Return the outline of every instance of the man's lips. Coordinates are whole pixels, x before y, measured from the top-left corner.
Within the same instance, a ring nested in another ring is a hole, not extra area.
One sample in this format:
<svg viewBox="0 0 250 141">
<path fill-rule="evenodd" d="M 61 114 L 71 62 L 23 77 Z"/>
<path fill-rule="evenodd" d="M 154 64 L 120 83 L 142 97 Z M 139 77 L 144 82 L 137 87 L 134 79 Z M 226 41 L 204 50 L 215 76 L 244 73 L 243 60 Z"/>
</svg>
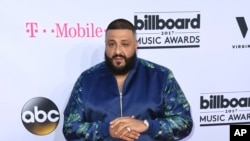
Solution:
<svg viewBox="0 0 250 141">
<path fill-rule="evenodd" d="M 124 59 L 123 57 L 114 57 L 113 59 L 116 61 L 120 61 Z"/>
</svg>

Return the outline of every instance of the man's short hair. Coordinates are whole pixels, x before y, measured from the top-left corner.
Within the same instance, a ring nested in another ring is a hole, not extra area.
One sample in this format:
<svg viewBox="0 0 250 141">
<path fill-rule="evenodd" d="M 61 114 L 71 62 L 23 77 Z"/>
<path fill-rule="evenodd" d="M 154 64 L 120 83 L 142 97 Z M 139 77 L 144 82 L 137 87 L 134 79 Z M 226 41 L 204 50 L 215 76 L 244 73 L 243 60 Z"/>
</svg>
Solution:
<svg viewBox="0 0 250 141">
<path fill-rule="evenodd" d="M 133 24 L 129 21 L 125 19 L 117 19 L 113 21 L 108 25 L 107 30 L 107 31 L 113 29 L 127 29 L 132 30 L 132 31 L 135 35 L 136 31 L 136 30 Z"/>
</svg>

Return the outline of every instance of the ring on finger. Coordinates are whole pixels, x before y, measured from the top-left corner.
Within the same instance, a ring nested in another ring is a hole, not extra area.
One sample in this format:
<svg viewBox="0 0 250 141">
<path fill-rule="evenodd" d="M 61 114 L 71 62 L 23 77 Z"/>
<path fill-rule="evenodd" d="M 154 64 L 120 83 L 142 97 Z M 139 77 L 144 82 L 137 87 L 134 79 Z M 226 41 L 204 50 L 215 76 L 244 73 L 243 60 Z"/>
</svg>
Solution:
<svg viewBox="0 0 250 141">
<path fill-rule="evenodd" d="M 131 131 L 130 127 L 126 127 L 126 128 L 128 131 L 129 133 Z"/>
</svg>

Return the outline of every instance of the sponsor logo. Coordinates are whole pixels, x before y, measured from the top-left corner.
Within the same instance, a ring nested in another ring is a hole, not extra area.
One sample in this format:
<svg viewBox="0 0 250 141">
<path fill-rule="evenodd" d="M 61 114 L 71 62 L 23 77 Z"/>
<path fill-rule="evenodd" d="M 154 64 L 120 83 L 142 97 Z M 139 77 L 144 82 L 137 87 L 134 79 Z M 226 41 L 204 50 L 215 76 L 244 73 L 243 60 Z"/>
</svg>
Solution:
<svg viewBox="0 0 250 141">
<path fill-rule="evenodd" d="M 42 97 L 31 98 L 28 102 L 26 102 L 22 109 L 21 116 L 22 122 L 25 128 L 30 132 L 37 135 L 46 135 L 50 133 L 55 130 L 59 122 L 60 118 L 59 110 L 58 109 L 56 105 L 50 100 L 46 98 Z"/>
<path fill-rule="evenodd" d="M 37 36 L 46 35 L 50 34 L 51 35 L 57 38 L 99 38 L 103 36 L 105 32 L 105 29 L 101 28 L 102 27 L 97 26 L 93 23 L 88 23 L 84 24 L 80 23 L 71 24 L 67 23 L 54 23 L 52 26 L 52 28 L 46 27 L 44 27 L 37 22 L 26 22 L 25 25 L 27 35 L 31 38 L 36 38 Z"/>
<path fill-rule="evenodd" d="M 138 49 L 145 49 L 168 48 L 189 48 L 200 47 L 200 38 L 201 16 L 200 12 L 192 11 L 188 11 L 184 12 L 136 12 L 134 16 L 134 25 L 137 31 L 137 36 L 139 45 Z"/>
<path fill-rule="evenodd" d="M 248 28 L 244 17 L 236 17 L 237 22 L 238 24 L 243 37 L 244 39 L 247 33 L 248 29 Z"/>
<path fill-rule="evenodd" d="M 240 31 L 243 38 L 241 41 L 240 39 L 241 43 L 237 43 L 232 45 L 232 48 L 235 49 L 248 49 L 246 48 L 250 49 L 250 44 L 248 39 L 246 39 L 248 30 L 248 27 L 246 22 L 245 17 L 236 17 L 236 20 Z"/>
<path fill-rule="evenodd" d="M 238 123 L 242 124 L 243 123 L 250 123 L 250 91 L 243 91 L 241 92 L 230 92 L 210 93 L 202 93 L 200 97 L 200 126 L 223 125 L 234 124 Z"/>
</svg>

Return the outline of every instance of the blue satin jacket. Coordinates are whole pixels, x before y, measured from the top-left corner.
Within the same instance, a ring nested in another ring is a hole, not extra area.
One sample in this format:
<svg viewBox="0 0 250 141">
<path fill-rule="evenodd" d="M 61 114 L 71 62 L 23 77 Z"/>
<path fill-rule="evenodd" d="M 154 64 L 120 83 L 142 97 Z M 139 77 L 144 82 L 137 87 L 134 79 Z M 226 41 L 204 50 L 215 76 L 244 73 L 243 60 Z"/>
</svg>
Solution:
<svg viewBox="0 0 250 141">
<path fill-rule="evenodd" d="M 135 116 L 135 118 L 143 120 L 148 120 L 149 124 L 148 130 L 140 135 L 138 141 L 172 141 L 179 140 L 189 135 L 192 129 L 193 123 L 190 111 L 190 106 L 175 78 L 174 77 L 172 72 L 167 68 L 145 60 L 143 59 L 137 58 L 134 68 L 129 73 L 123 85 L 122 95 L 119 94 L 118 86 L 114 75 L 109 71 L 104 62 L 101 63 L 83 72 L 78 79 L 73 89 L 67 105 L 64 112 L 64 118 L 63 131 L 65 138 L 69 141 L 113 141 L 118 140 L 113 138 L 109 135 L 109 122 L 120 116 Z"/>
</svg>

